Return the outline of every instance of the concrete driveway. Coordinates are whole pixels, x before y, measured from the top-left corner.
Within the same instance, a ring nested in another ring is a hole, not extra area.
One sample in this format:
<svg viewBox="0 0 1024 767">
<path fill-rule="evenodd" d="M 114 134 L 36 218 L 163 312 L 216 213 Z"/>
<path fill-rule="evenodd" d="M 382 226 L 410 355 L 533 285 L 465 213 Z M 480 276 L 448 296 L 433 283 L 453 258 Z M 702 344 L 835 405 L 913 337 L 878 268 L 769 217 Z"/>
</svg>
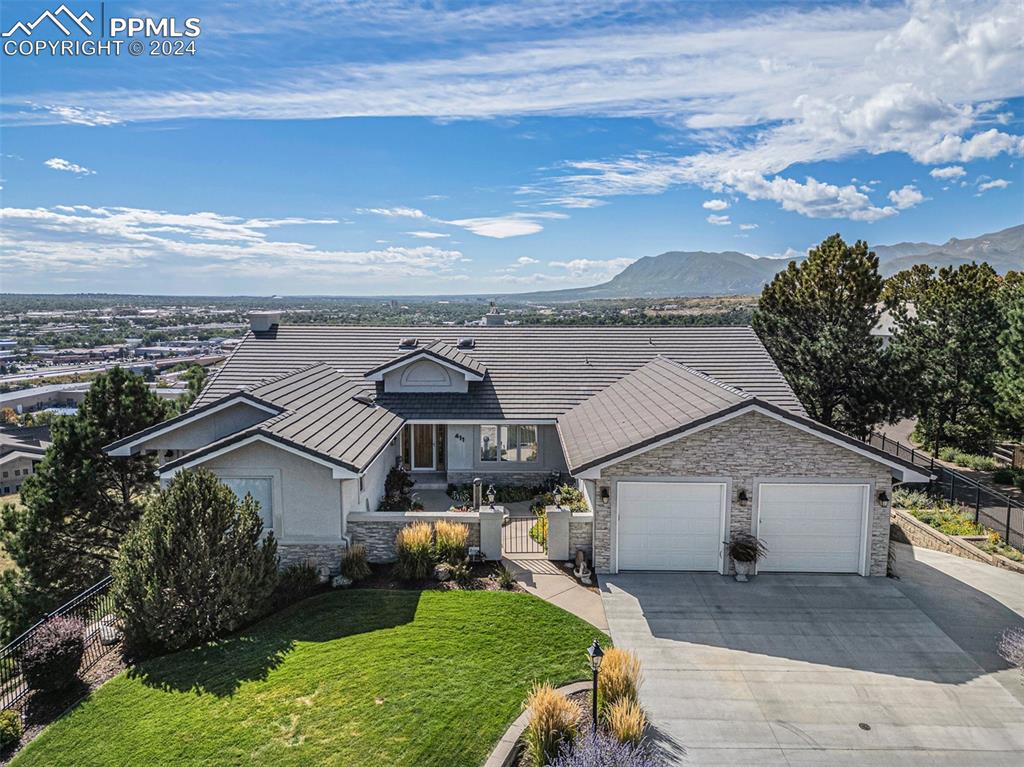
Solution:
<svg viewBox="0 0 1024 767">
<path fill-rule="evenodd" d="M 765 574 L 744 585 L 715 574 L 628 574 L 604 577 L 602 596 L 612 637 L 617 645 L 638 651 L 646 679 L 640 696 L 653 724 L 653 738 L 670 763 L 692 765 L 804 766 L 888 765 L 933 767 L 1019 765 L 1024 747 L 1024 704 L 1003 685 L 1018 682 L 1009 675 L 997 676 L 1007 666 L 995 656 L 972 657 L 936 624 L 893 580 L 850 576 Z M 979 590 L 941 572 L 927 572 L 942 582 L 946 615 L 960 599 L 973 605 L 963 620 L 976 620 L 983 612 L 987 628 L 1024 622 L 1021 616 Z M 994 636 L 966 632 L 974 641 L 998 639 Z"/>
</svg>

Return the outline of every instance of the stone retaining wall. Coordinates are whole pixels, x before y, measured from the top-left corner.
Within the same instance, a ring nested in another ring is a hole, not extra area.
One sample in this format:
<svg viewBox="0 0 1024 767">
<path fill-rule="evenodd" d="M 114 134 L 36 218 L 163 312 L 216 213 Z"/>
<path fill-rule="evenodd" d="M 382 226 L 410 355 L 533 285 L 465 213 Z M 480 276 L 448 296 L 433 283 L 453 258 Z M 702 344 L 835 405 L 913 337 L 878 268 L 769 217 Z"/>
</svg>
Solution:
<svg viewBox="0 0 1024 767">
<path fill-rule="evenodd" d="M 570 547 L 569 552 L 570 558 L 575 558 L 575 551 L 580 550 L 584 551 L 588 561 L 592 561 L 593 551 L 593 514 L 572 514 L 569 523 L 569 541 Z"/>
<path fill-rule="evenodd" d="M 340 567 L 341 556 L 345 549 L 345 543 L 333 544 L 316 544 L 312 543 L 292 544 L 286 544 L 278 543 L 279 565 L 281 569 L 296 565 L 311 563 L 317 568 L 326 567 L 332 572 L 337 571 Z"/>
<path fill-rule="evenodd" d="M 901 509 L 892 509 L 891 522 L 897 526 L 911 545 L 939 551 L 968 559 L 985 563 L 1024 574 L 1024 565 L 1002 556 L 988 553 L 965 541 L 949 536 L 917 519 L 909 513 Z"/>
<path fill-rule="evenodd" d="M 395 537 L 401 528 L 420 521 L 432 523 L 440 519 L 466 524 L 469 529 L 468 546 L 480 546 L 480 520 L 477 512 L 442 512 L 436 513 L 414 512 L 353 512 L 348 515 L 347 530 L 353 544 L 366 545 L 369 562 L 391 562 L 396 560 Z"/>
<path fill-rule="evenodd" d="M 448 471 L 448 482 L 455 484 L 471 484 L 475 478 L 481 478 L 485 492 L 488 485 L 493 484 L 497 486 L 524 486 L 528 487 L 547 484 L 551 477 L 552 471 L 540 471 L 491 472 L 483 471 L 478 472 L 470 471 Z"/>
</svg>

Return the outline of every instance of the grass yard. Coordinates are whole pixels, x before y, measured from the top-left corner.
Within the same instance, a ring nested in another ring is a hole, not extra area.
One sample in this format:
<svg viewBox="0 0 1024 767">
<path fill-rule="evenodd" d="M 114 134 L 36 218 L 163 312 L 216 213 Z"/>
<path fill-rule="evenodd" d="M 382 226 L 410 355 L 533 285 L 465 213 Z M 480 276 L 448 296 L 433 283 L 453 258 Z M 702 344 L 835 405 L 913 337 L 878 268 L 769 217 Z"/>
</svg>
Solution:
<svg viewBox="0 0 1024 767">
<path fill-rule="evenodd" d="M 112 679 L 73 711 L 47 729 L 12 762 L 17 767 L 159 765 L 182 767 L 221 765 L 396 765 L 478 767 L 517 714 L 532 682 L 546 679 L 558 685 L 588 676 L 584 650 L 595 637 L 608 641 L 602 633 L 566 612 L 526 594 L 501 592 L 358 590 L 326 593 L 298 604 L 223 642 L 154 660 Z"/>
</svg>

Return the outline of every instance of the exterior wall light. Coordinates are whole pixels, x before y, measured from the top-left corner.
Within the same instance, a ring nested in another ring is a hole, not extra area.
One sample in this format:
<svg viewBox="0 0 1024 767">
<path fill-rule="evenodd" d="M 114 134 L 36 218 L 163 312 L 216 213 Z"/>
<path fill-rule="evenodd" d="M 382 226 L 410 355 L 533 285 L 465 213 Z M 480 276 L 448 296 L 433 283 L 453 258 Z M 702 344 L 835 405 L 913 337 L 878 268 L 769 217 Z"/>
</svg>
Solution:
<svg viewBox="0 0 1024 767">
<path fill-rule="evenodd" d="M 609 491 L 607 486 L 601 486 L 599 496 L 602 502 L 609 502 Z"/>
<path fill-rule="evenodd" d="M 887 493 L 883 489 L 877 493 L 877 499 L 879 506 L 884 507 L 882 508 L 888 507 L 890 499 Z"/>
<path fill-rule="evenodd" d="M 740 502 L 747 502 L 749 497 L 746 488 L 740 488 L 737 492 L 737 500 Z"/>
</svg>

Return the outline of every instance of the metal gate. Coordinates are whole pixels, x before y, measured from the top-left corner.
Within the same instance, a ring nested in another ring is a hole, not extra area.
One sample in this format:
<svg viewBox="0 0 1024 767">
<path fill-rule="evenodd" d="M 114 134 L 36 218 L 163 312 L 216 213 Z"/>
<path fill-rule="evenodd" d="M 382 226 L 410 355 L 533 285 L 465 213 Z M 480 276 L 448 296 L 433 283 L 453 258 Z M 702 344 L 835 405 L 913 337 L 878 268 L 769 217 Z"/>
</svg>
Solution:
<svg viewBox="0 0 1024 767">
<path fill-rule="evenodd" d="M 539 516 L 528 512 L 512 512 L 504 517 L 502 529 L 502 555 L 527 554 L 543 554 L 546 549 L 546 535 L 547 529 L 546 518 L 543 514 Z"/>
</svg>

